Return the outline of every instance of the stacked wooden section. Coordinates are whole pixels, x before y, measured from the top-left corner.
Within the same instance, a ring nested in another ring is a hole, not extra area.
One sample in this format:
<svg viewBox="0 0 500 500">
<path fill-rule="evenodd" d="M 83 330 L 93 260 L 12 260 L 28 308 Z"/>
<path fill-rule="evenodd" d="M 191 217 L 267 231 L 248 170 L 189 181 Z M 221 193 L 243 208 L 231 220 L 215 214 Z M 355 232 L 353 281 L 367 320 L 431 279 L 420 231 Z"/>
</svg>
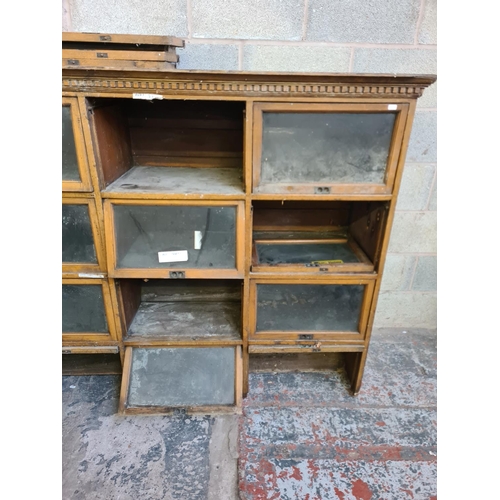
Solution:
<svg viewBox="0 0 500 500">
<path fill-rule="evenodd" d="M 175 48 L 184 47 L 184 41 L 179 38 L 168 36 L 143 36 L 114 34 L 92 33 L 62 32 L 62 68 L 109 69 L 138 70 L 154 70 L 159 71 L 175 69 L 179 58 Z"/>
<path fill-rule="evenodd" d="M 74 69 L 63 70 L 63 193 L 63 226 L 68 244 L 63 256 L 63 348 L 68 352 L 119 351 L 124 365 L 120 409 L 125 413 L 169 412 L 181 408 L 196 411 L 236 411 L 248 389 L 249 356 L 271 353 L 342 352 L 354 395 L 360 389 L 388 244 L 417 99 L 435 76 L 265 74 L 233 72 L 94 70 Z"/>
</svg>

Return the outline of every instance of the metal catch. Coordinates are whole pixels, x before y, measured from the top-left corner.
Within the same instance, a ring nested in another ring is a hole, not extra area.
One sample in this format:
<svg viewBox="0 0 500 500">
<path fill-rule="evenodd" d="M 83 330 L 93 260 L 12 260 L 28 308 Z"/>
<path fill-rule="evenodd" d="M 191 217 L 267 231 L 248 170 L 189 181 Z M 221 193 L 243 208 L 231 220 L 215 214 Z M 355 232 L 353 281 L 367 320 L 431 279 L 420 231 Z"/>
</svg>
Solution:
<svg viewBox="0 0 500 500">
<path fill-rule="evenodd" d="M 185 277 L 185 272 L 183 271 L 170 271 L 169 274 L 170 278 L 175 279 L 184 279 Z"/>
</svg>

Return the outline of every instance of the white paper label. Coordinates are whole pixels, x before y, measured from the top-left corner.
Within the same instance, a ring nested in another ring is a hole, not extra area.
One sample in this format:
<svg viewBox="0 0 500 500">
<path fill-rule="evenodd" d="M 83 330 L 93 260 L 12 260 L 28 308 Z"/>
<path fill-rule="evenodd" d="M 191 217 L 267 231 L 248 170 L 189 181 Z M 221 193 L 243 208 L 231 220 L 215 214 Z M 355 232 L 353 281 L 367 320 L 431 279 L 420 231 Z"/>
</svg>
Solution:
<svg viewBox="0 0 500 500">
<path fill-rule="evenodd" d="M 85 273 L 79 273 L 78 276 L 80 278 L 103 278 L 105 277 L 104 274 Z"/>
<path fill-rule="evenodd" d="M 388 106 L 388 110 L 397 110 L 398 107 L 397 104 L 389 104 Z"/>
<path fill-rule="evenodd" d="M 163 95 L 153 94 L 133 93 L 133 99 L 145 99 L 143 100 L 163 99 Z"/>
<path fill-rule="evenodd" d="M 202 241 L 202 232 L 200 231 L 194 231 L 194 249 L 198 250 L 201 249 Z"/>
<path fill-rule="evenodd" d="M 188 250 L 181 250 L 179 251 L 170 251 L 158 252 L 159 263 L 178 262 L 183 262 L 188 261 Z"/>
</svg>

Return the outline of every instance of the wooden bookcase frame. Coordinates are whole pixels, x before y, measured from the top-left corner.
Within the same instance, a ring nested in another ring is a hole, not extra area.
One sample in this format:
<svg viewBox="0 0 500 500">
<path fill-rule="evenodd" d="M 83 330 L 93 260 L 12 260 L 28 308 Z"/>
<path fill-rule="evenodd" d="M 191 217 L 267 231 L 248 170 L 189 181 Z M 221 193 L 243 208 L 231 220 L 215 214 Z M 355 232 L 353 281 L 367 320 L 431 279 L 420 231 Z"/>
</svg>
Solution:
<svg viewBox="0 0 500 500">
<path fill-rule="evenodd" d="M 62 285 L 78 285 L 76 286 L 100 285 L 102 289 L 104 305 L 104 310 L 109 331 L 108 333 L 82 332 L 63 332 L 62 336 L 63 344 L 67 344 L 71 345 L 85 343 L 90 346 L 104 343 L 107 344 L 109 343 L 114 344 L 121 341 L 121 332 L 116 322 L 115 308 L 113 307 L 113 303 L 116 303 L 116 292 L 114 288 L 113 280 L 93 278 L 89 279 L 74 279 L 62 278 Z"/>
<path fill-rule="evenodd" d="M 139 199 L 129 200 L 105 199 L 104 204 L 104 209 L 108 274 L 115 278 L 155 278 L 170 279 L 170 272 L 184 272 L 185 279 L 194 278 L 236 278 L 240 279 L 244 277 L 244 242 L 245 220 L 244 202 L 223 200 L 217 201 L 197 201 L 161 200 Z M 181 268 L 116 268 L 116 255 L 115 232 L 113 205 L 140 206 L 231 206 L 236 208 L 236 229 L 235 240 L 236 244 L 235 255 L 235 269 L 219 269 L 215 268 L 205 269 Z"/>
<path fill-rule="evenodd" d="M 322 194 L 315 191 L 326 189 L 329 194 L 390 194 L 393 189 L 401 146 L 401 141 L 409 110 L 409 105 L 404 103 L 385 104 L 345 103 L 303 103 L 299 102 L 287 103 L 273 103 L 255 102 L 253 112 L 254 119 L 253 126 L 253 192 L 269 194 L 304 194 L 322 196 Z M 386 171 L 383 184 L 358 183 L 354 184 L 341 184 L 333 182 L 320 182 L 269 184 L 264 190 L 260 182 L 262 150 L 263 122 L 263 116 L 264 112 L 283 113 L 379 113 L 385 112 L 396 113 L 396 117 L 389 152 Z M 395 109 L 388 110 L 388 106 L 395 106 Z"/>
<path fill-rule="evenodd" d="M 106 262 L 102 234 L 96 207 L 96 201 L 92 198 L 69 197 L 63 195 L 62 202 L 63 205 L 87 205 L 88 209 L 96 256 L 97 264 L 81 262 L 83 263 L 65 262 L 62 263 L 62 271 L 63 277 L 85 277 L 89 275 L 100 273 L 106 274 Z"/>
<path fill-rule="evenodd" d="M 237 270 L 205 273 L 187 270 L 185 278 L 242 279 L 242 342 L 234 348 L 241 351 L 238 387 L 243 386 L 236 400 L 238 407 L 241 403 L 241 395 L 248 392 L 248 354 L 272 352 L 343 352 L 352 393 L 357 394 L 360 390 L 394 216 L 417 100 L 426 88 L 436 80 L 435 75 L 328 74 L 195 71 L 89 70 L 82 68 L 63 69 L 62 83 L 63 95 L 68 104 L 78 104 L 81 116 L 81 129 L 86 136 L 77 133 L 75 141 L 86 162 L 95 191 L 94 195 L 98 215 L 105 219 L 103 229 L 109 275 L 118 278 L 168 278 L 169 269 L 151 270 L 146 269 L 114 270 L 114 236 L 112 220 L 112 203 L 135 204 L 238 205 L 237 220 Z M 95 141 L 94 120 L 87 102 L 94 98 L 153 99 L 223 101 L 238 101 L 246 103 L 243 121 L 243 193 L 225 196 L 220 193 L 195 194 L 155 192 L 122 196 L 119 192 L 106 191 Z M 389 165 L 383 184 L 330 184 L 330 191 L 313 192 L 318 183 L 287 185 L 287 189 L 257 189 L 259 185 L 263 112 L 333 112 L 338 110 L 364 112 L 393 111 L 394 104 L 398 113 L 390 150 Z M 383 229 L 377 242 L 375 270 L 371 272 L 334 268 L 323 274 L 313 274 L 303 269 L 274 269 L 252 272 L 253 229 L 252 224 L 252 203 L 257 200 L 273 200 L 279 202 L 293 200 L 384 201 Z M 255 286 L 259 283 L 341 283 L 346 281 L 354 283 L 367 282 L 372 296 L 363 301 L 363 335 L 355 339 L 334 337 L 326 339 L 299 340 L 294 336 L 266 339 L 252 334 L 251 321 L 256 319 Z M 129 353 L 129 361 L 125 360 L 121 408 L 126 414 L 158 412 L 158 408 L 125 409 L 123 404 L 128 384 L 132 348 L 117 334 L 116 339 L 103 342 L 78 341 L 73 337 L 63 344 L 70 350 L 120 349 L 123 362 L 125 348 Z M 112 292 L 111 299 L 117 332 L 121 332 L 123 313 L 116 294 Z M 212 412 L 214 408 L 192 410 Z M 87 190 L 92 190 L 87 175 Z"/>
<path fill-rule="evenodd" d="M 309 278 L 305 279 L 279 279 L 257 278 L 250 280 L 250 292 L 249 296 L 250 310 L 248 321 L 249 344 L 258 343 L 262 341 L 289 341 L 296 343 L 307 341 L 306 344 L 328 341 L 337 343 L 354 344 L 364 342 L 369 314 L 372 301 L 375 283 L 374 279 L 350 277 L 335 277 L 329 276 L 328 279 Z M 258 285 L 361 285 L 365 285 L 358 323 L 358 332 L 351 332 L 338 330 L 324 331 L 267 331 L 257 332 L 257 289 Z M 307 334 L 307 339 L 303 338 Z"/>
<path fill-rule="evenodd" d="M 80 178 L 80 181 L 74 180 L 62 180 L 62 192 L 92 192 L 93 190 L 90 177 L 89 164 L 87 158 L 82 126 L 82 122 L 79 110 L 78 98 L 70 97 L 62 97 L 62 107 L 70 107 L 72 125 Z"/>
<path fill-rule="evenodd" d="M 131 375 L 133 349 L 139 346 L 126 346 L 123 364 L 123 371 L 119 403 L 119 413 L 126 415 L 147 414 L 173 414 L 181 408 L 188 414 L 215 413 L 240 413 L 243 394 L 243 360 L 242 347 L 238 345 L 233 346 L 221 345 L 215 345 L 209 346 L 203 345 L 197 347 L 201 349 L 210 347 L 233 348 L 235 357 L 234 401 L 233 405 L 189 406 L 172 407 L 154 406 L 135 407 L 129 406 L 127 404 Z M 194 346 L 143 346 L 139 348 L 191 348 Z"/>
</svg>

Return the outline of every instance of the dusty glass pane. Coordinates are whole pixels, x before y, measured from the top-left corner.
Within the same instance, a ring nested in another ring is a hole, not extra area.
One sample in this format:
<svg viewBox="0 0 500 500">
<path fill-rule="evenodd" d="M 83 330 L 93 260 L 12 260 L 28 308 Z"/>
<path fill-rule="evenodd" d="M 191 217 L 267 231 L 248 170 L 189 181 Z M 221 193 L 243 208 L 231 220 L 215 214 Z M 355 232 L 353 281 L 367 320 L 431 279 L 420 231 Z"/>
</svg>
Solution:
<svg viewBox="0 0 500 500">
<path fill-rule="evenodd" d="M 117 268 L 235 268 L 236 240 L 236 207 L 176 206 L 132 206 L 118 205 L 114 207 L 115 230 L 117 257 Z M 170 259 L 173 262 L 163 262 Z"/>
<path fill-rule="evenodd" d="M 299 331 L 339 331 L 358 332 L 358 327 L 364 290 L 364 285 L 331 285 L 257 284 L 257 331 L 286 331 L 290 332 Z"/>
<path fill-rule="evenodd" d="M 62 285 L 62 333 L 109 333 L 108 326 L 105 314 L 103 294 L 101 285 Z"/>
<path fill-rule="evenodd" d="M 346 242 L 337 244 L 329 243 L 315 243 L 289 244 L 275 243 L 271 244 L 257 243 L 258 263 L 271 265 L 284 264 L 310 264 L 315 261 L 336 260 L 343 261 L 340 263 L 354 263 L 359 262 L 359 260 Z"/>
<path fill-rule="evenodd" d="M 235 356 L 234 348 L 133 348 L 128 402 L 128 406 L 186 406 L 229 405 L 234 404 Z"/>
<path fill-rule="evenodd" d="M 305 182 L 326 183 L 369 183 L 382 184 L 384 180 L 390 144 L 396 116 L 394 113 L 272 113 L 264 112 L 263 117 L 262 156 L 260 184 L 273 183 L 283 183 L 288 184 Z"/>
<path fill-rule="evenodd" d="M 90 220 L 88 205 L 74 205 L 62 204 L 62 262 L 92 263 L 97 263 L 96 254 Z"/>
<path fill-rule="evenodd" d="M 71 112 L 71 108 L 68 106 L 63 106 L 62 109 L 62 180 L 80 181 L 80 177 L 74 137 L 72 125 Z"/>
</svg>

